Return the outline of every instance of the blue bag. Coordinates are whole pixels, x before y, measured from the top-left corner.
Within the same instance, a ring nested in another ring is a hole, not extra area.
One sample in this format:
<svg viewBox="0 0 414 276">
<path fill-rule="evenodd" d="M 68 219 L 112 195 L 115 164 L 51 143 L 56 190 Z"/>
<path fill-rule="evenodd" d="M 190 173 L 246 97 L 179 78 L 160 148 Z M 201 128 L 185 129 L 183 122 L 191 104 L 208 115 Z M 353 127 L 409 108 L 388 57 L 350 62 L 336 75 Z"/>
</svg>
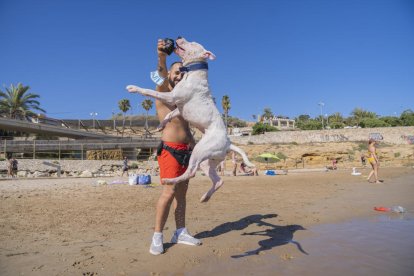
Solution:
<svg viewBox="0 0 414 276">
<path fill-rule="evenodd" d="M 265 175 L 269 175 L 273 176 L 276 175 L 275 171 L 271 170 L 267 170 L 265 174 Z"/>
<path fill-rule="evenodd" d="M 138 184 L 140 185 L 144 185 L 151 184 L 151 177 L 148 173 L 147 175 L 143 174 L 141 175 L 139 175 L 138 180 Z"/>
</svg>

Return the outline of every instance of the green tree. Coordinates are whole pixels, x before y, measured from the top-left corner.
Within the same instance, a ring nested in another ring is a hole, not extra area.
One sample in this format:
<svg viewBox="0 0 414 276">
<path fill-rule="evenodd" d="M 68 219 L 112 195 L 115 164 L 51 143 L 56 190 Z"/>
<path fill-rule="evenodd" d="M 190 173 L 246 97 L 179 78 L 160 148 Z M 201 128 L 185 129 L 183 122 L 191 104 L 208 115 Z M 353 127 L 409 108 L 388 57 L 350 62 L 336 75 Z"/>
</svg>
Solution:
<svg viewBox="0 0 414 276">
<path fill-rule="evenodd" d="M 222 107 L 224 112 L 224 116 L 226 129 L 227 131 L 228 123 L 228 114 L 231 107 L 230 99 L 228 95 L 224 95 L 222 99 Z"/>
<path fill-rule="evenodd" d="M 387 127 L 390 125 L 385 122 L 377 118 L 367 118 L 369 117 L 361 119 L 361 120 L 359 124 L 362 128 L 366 128 L 383 127 Z"/>
<path fill-rule="evenodd" d="M 228 124 L 229 126 L 238 128 L 241 127 L 245 127 L 247 126 L 246 122 L 238 118 L 229 116 L 228 119 Z"/>
<path fill-rule="evenodd" d="M 300 115 L 297 117 L 297 119 L 298 123 L 300 121 L 304 122 L 310 120 L 311 117 L 309 116 L 311 115 L 304 114 Z"/>
<path fill-rule="evenodd" d="M 383 121 L 389 125 L 393 127 L 402 125 L 402 123 L 400 119 L 400 118 L 393 116 L 386 116 L 378 118 L 382 121 Z"/>
<path fill-rule="evenodd" d="M 363 119 L 368 118 L 372 118 L 370 119 L 377 118 L 377 117 L 376 113 L 365 110 L 361 108 L 355 108 L 351 113 L 351 114 L 355 121 L 357 125 L 360 125 L 360 123 Z"/>
<path fill-rule="evenodd" d="M 312 119 L 304 122 L 300 121 L 297 123 L 297 127 L 303 130 L 318 130 L 322 129 L 322 125 L 321 121 L 314 119 Z"/>
<path fill-rule="evenodd" d="M 329 122 L 329 127 L 332 129 L 340 129 L 345 127 L 345 124 L 341 122 Z"/>
<path fill-rule="evenodd" d="M 403 111 L 400 117 L 400 118 L 402 125 L 407 126 L 414 126 L 414 112 L 410 109 Z"/>
<path fill-rule="evenodd" d="M 332 114 L 330 114 L 332 115 L 328 116 L 328 120 L 330 124 L 332 122 L 343 123 L 344 118 L 343 117 L 341 113 L 337 112 Z"/>
<path fill-rule="evenodd" d="M 252 135 L 264 134 L 266 132 L 272 132 L 277 131 L 279 130 L 275 127 L 271 126 L 267 124 L 264 124 L 260 122 L 258 122 L 252 127 L 253 131 L 252 130 Z"/>
<path fill-rule="evenodd" d="M 264 110 L 262 116 L 264 118 L 269 119 L 273 117 L 274 115 L 272 111 L 271 112 L 271 108 L 264 108 Z"/>
<path fill-rule="evenodd" d="M 18 118 L 21 119 L 29 117 L 35 117 L 38 115 L 32 111 L 39 111 L 46 112 L 44 109 L 40 108 L 40 104 L 37 99 L 41 97 L 37 94 L 27 93 L 30 88 L 29 86 L 25 86 L 20 83 L 18 83 L 15 87 L 12 83 L 9 88 L 5 87 L 5 91 L 0 90 L 0 114 L 3 114 L 10 118 L 14 119 Z"/>
<path fill-rule="evenodd" d="M 148 126 L 148 112 L 153 106 L 153 101 L 150 99 L 144 99 L 141 104 L 144 109 L 145 111 L 146 109 L 145 124 L 145 137 L 147 137 L 149 133 Z"/>
<path fill-rule="evenodd" d="M 123 124 L 122 135 L 123 137 L 125 126 L 125 115 L 127 111 L 131 108 L 130 101 L 127 99 L 123 99 L 118 102 L 119 109 L 123 112 Z"/>
</svg>

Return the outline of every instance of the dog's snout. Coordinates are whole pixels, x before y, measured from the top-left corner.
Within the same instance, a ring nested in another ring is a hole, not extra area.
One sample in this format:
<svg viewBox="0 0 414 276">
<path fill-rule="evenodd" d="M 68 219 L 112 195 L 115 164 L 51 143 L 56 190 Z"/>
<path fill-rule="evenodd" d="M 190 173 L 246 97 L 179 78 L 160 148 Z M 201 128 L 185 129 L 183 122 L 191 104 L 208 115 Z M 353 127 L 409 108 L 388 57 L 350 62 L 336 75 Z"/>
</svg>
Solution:
<svg viewBox="0 0 414 276">
<path fill-rule="evenodd" d="M 180 37 L 179 35 L 177 38 L 178 41 L 178 39 L 182 39 L 181 35 Z"/>
</svg>

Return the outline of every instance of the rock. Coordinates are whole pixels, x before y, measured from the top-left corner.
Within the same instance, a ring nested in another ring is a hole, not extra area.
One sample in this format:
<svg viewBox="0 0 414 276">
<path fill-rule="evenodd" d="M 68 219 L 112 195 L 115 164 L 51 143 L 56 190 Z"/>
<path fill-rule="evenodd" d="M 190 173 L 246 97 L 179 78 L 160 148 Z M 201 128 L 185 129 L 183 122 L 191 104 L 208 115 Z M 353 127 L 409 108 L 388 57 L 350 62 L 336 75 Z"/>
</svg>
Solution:
<svg viewBox="0 0 414 276">
<path fill-rule="evenodd" d="M 49 177 L 49 174 L 44 172 L 36 171 L 30 176 L 33 177 Z"/>
<path fill-rule="evenodd" d="M 93 177 L 93 173 L 87 170 L 85 171 L 84 171 L 78 176 L 83 177 Z"/>
<path fill-rule="evenodd" d="M 17 173 L 17 177 L 27 177 L 28 173 L 27 171 L 18 171 Z"/>
</svg>

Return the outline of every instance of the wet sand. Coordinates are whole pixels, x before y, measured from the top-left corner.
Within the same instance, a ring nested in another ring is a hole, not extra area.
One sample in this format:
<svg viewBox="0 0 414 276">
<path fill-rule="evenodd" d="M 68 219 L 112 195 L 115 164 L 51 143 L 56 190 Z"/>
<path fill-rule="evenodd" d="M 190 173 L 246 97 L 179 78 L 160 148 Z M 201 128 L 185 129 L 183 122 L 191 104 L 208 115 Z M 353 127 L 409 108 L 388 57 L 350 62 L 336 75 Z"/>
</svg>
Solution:
<svg viewBox="0 0 414 276">
<path fill-rule="evenodd" d="M 153 230 L 154 209 L 161 187 L 148 188 L 118 184 L 102 186 L 96 185 L 97 179 L 56 179 L 12 180 L 0 181 L 0 275 L 210 275 L 214 273 L 221 275 L 318 275 L 328 269 L 336 274 L 348 274 L 349 266 L 343 265 L 345 259 L 356 270 L 350 271 L 356 275 L 368 275 L 383 271 L 383 275 L 405 275 L 412 267 L 404 266 L 399 270 L 393 270 L 392 265 L 398 252 L 412 252 L 412 221 L 406 216 L 406 225 L 398 227 L 399 220 L 395 220 L 397 229 L 371 223 L 385 215 L 372 210 L 374 206 L 401 205 L 414 212 L 414 170 L 410 168 L 385 168 L 380 171 L 384 184 L 367 183 L 365 177 L 370 170 L 363 171 L 363 176 L 351 176 L 350 171 L 338 171 L 290 174 L 285 176 L 225 177 L 225 184 L 207 204 L 198 203 L 199 198 L 211 186 L 208 177 L 199 175 L 189 183 L 187 225 L 191 233 L 204 240 L 201 247 L 168 244 L 175 227 L 172 212 L 164 230 L 166 253 L 159 256 L 149 255 L 148 249 Z M 372 262 L 369 252 L 376 258 L 382 249 L 395 253 L 382 255 L 381 262 Z M 366 239 L 370 231 L 383 243 L 377 243 Z M 391 236 L 381 236 L 380 228 L 387 229 Z M 397 242 L 396 234 L 404 238 L 408 243 Z M 355 237 L 349 244 L 345 233 Z M 105 178 L 109 182 L 119 178 Z"/>
</svg>

